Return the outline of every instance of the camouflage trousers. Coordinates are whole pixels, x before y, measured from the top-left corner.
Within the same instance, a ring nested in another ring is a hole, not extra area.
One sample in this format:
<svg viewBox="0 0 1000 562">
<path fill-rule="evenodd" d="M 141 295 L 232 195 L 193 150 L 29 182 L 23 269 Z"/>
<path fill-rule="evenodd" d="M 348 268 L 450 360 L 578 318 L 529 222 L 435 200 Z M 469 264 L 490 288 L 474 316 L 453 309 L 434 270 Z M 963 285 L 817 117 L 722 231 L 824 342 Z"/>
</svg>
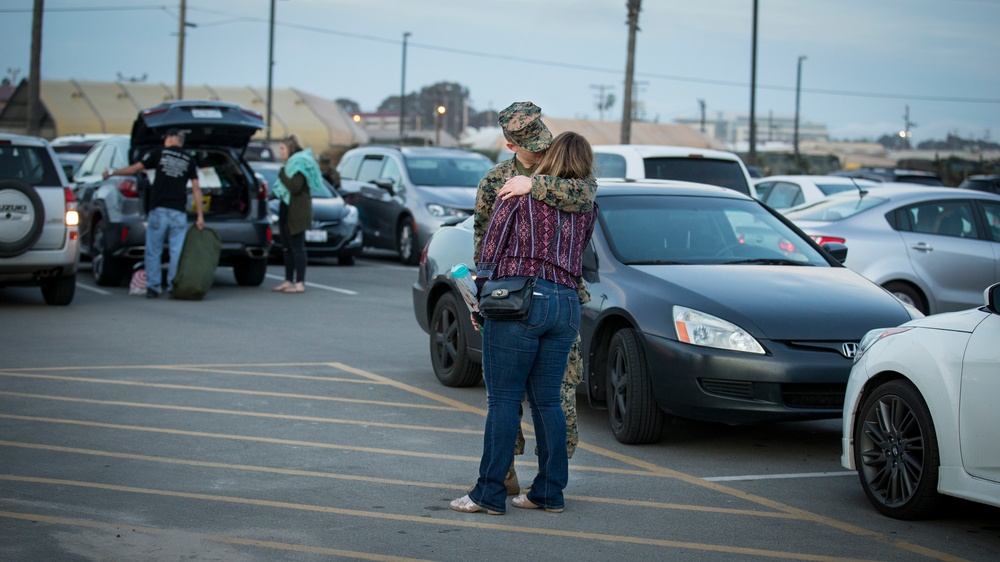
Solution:
<svg viewBox="0 0 1000 562">
<path fill-rule="evenodd" d="M 567 365 L 562 382 L 560 395 L 562 407 L 566 421 L 566 444 L 568 457 L 571 459 L 579 442 L 579 434 L 577 421 L 576 390 L 582 380 L 583 366 L 580 335 L 578 335 L 571 348 L 568 358 Z M 520 426 L 518 426 L 517 439 L 515 449 L 515 455 L 520 455 L 524 453 L 525 441 Z M 519 418 L 523 418 L 523 400 L 518 409 Z"/>
</svg>

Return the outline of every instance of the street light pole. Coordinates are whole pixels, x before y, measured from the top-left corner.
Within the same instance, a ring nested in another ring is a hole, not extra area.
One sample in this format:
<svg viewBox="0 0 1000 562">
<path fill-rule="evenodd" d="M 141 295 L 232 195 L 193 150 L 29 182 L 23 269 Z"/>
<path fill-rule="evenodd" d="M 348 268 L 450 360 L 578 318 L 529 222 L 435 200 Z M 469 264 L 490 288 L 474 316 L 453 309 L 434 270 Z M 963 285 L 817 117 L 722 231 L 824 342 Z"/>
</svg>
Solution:
<svg viewBox="0 0 1000 562">
<path fill-rule="evenodd" d="M 443 105 L 439 105 L 436 109 L 435 120 L 436 138 L 435 142 L 435 146 L 440 146 L 440 139 L 441 127 L 444 115 L 446 112 L 446 107 Z"/>
<path fill-rule="evenodd" d="M 793 143 L 794 147 L 794 155 L 796 166 L 800 166 L 799 135 L 800 101 L 801 83 L 802 63 L 807 57 L 803 55 L 798 57 L 797 71 L 796 94 L 795 110 L 794 131 Z"/>
<path fill-rule="evenodd" d="M 400 143 L 402 146 L 404 139 L 405 105 L 405 89 L 406 67 L 406 57 L 407 43 L 408 37 L 412 34 L 409 32 L 403 32 L 402 55 L 402 66 L 401 89 L 400 101 L 399 122 L 399 131 Z"/>
<path fill-rule="evenodd" d="M 754 0 L 753 5 L 752 32 L 752 49 L 750 99 L 749 132 L 749 136 L 748 165 L 756 165 L 756 130 L 755 123 L 756 119 L 755 108 L 756 78 L 757 40 L 757 28 L 758 0 Z"/>
</svg>

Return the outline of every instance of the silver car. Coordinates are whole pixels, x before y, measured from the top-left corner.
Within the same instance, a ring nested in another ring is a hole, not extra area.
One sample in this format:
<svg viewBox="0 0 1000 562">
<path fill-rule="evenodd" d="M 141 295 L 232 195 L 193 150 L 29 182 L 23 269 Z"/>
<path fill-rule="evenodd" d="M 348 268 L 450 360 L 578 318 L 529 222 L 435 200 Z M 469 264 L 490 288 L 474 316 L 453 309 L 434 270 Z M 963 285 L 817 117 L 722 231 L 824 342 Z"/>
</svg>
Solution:
<svg viewBox="0 0 1000 562">
<path fill-rule="evenodd" d="M 816 203 L 787 211 L 785 215 L 820 244 L 835 242 L 848 246 L 848 255 L 844 264 L 887 289 L 899 298 L 928 315 L 979 306 L 984 289 L 1000 280 L 1000 196 L 971 190 L 887 183 L 875 189 L 837 193 Z"/>
<path fill-rule="evenodd" d="M 755 181 L 757 193 L 757 198 L 772 208 L 782 212 L 786 209 L 800 205 L 815 202 L 832 194 L 844 191 L 856 191 L 860 189 L 873 187 L 881 184 L 869 180 L 827 175 L 777 175 L 763 178 Z"/>
</svg>

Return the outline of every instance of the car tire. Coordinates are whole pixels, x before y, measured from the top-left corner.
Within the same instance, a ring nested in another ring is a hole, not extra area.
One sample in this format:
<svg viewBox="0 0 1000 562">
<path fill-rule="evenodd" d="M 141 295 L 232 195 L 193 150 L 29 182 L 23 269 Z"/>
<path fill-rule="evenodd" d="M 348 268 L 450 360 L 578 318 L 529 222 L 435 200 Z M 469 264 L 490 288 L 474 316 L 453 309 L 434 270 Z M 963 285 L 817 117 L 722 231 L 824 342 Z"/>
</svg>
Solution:
<svg viewBox="0 0 1000 562">
<path fill-rule="evenodd" d="M 0 183 L 0 257 L 7 258 L 19 256 L 34 246 L 41 236 L 45 222 L 45 212 L 44 205 L 34 187 L 22 181 L 13 179 L 2 179 Z"/>
<path fill-rule="evenodd" d="M 102 219 L 93 223 L 91 249 L 92 274 L 97 285 L 104 286 L 116 286 L 120 285 L 125 271 L 123 262 L 111 256 L 107 241 L 107 232 Z"/>
<path fill-rule="evenodd" d="M 463 300 L 461 304 L 452 292 L 441 296 L 435 305 L 430 324 L 430 351 L 433 369 L 438 379 L 445 387 L 469 387 L 477 385 L 482 378 L 482 366 L 472 361 L 468 352 L 468 345 L 462 323 L 463 314 L 469 314 Z"/>
<path fill-rule="evenodd" d="M 407 217 L 403 217 L 397 229 L 397 250 L 400 256 L 400 261 L 406 265 L 417 265 L 419 258 L 419 252 L 416 246 L 417 245 L 416 230 L 412 218 Z"/>
<path fill-rule="evenodd" d="M 928 308 L 927 300 L 917 287 L 905 282 L 896 281 L 885 283 L 882 287 L 902 301 L 914 307 L 924 314 L 928 314 Z"/>
<path fill-rule="evenodd" d="M 41 289 L 44 300 L 48 305 L 63 306 L 70 304 L 74 298 L 76 283 L 76 274 L 59 277 L 55 279 L 45 280 L 41 285 Z"/>
<path fill-rule="evenodd" d="M 266 276 L 268 263 L 266 259 L 257 259 L 247 258 L 239 261 L 233 265 L 233 271 L 235 279 L 238 285 L 243 286 L 260 286 L 263 282 Z"/>
<path fill-rule="evenodd" d="M 932 513 L 940 500 L 937 488 L 940 459 L 935 430 L 927 405 L 915 387 L 907 381 L 893 380 L 877 386 L 864 401 L 854 420 L 854 453 L 858 474 L 864 491 L 869 500 L 878 511 L 889 517 L 907 520 L 923 518 Z"/>
<path fill-rule="evenodd" d="M 338 257 L 338 264 L 341 266 L 351 266 L 355 265 L 355 255 L 346 255 Z"/>
<path fill-rule="evenodd" d="M 643 349 L 635 331 L 629 327 L 617 331 L 611 339 L 608 353 L 606 390 L 608 415 L 613 434 L 619 442 L 627 444 L 645 444 L 659 442 L 668 417 L 657 405 L 653 396 L 651 382 L 648 373 Z"/>
</svg>

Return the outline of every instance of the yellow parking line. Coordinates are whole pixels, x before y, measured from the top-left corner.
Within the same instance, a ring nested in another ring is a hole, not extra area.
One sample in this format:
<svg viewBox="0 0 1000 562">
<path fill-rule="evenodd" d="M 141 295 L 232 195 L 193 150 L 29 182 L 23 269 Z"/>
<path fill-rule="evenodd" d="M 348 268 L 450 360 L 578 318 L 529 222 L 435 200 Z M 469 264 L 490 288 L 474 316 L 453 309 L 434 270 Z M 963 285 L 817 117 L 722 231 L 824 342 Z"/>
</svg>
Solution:
<svg viewBox="0 0 1000 562">
<path fill-rule="evenodd" d="M 260 418 L 316 422 L 322 423 L 352 425 L 435 432 L 457 433 L 461 434 L 482 435 L 482 430 L 465 429 L 448 427 L 424 426 L 367 421 L 284 414 L 266 413 L 259 412 L 161 404 L 106 400 L 24 393 L 0 391 L 0 396 L 90 404 L 188 412 L 254 417 Z"/>
<path fill-rule="evenodd" d="M 34 514 L 0 511 L 0 517 L 51 524 L 103 529 L 119 532 L 124 527 L 134 532 L 152 535 L 170 535 L 189 539 L 192 543 L 196 540 L 255 547 L 275 550 L 346 557 L 387 562 L 406 561 L 419 561 L 423 559 L 379 555 L 370 553 L 335 549 L 297 544 L 257 540 L 231 536 L 213 535 L 170 529 L 161 529 L 137 526 L 131 523 L 124 522 L 114 523 L 74 518 L 56 517 Z"/>
<path fill-rule="evenodd" d="M 0 377 L 9 377 L 66 381 L 86 383 L 103 384 L 191 391 L 264 396 L 278 398 L 288 398 L 351 403 L 408 408 L 442 410 L 452 411 L 456 408 L 433 405 L 342 398 L 338 397 L 257 391 L 200 386 L 113 380 L 96 378 L 74 377 L 52 375 L 0 372 Z"/>
<path fill-rule="evenodd" d="M 468 487 L 451 484 L 384 478 L 318 471 L 214 462 L 99 450 L 68 447 L 53 445 L 0 440 L 0 447 L 8 447 L 131 460 L 188 466 L 299 476 L 372 483 L 376 484 L 409 486 L 457 491 L 464 491 Z M 615 498 L 567 495 L 566 500 L 618 505 L 628 507 L 643 507 L 659 509 L 717 513 L 721 514 L 784 519 L 796 519 L 793 515 L 781 512 L 764 512 L 757 510 L 728 508 Z"/>
<path fill-rule="evenodd" d="M 460 527 L 568 538 L 662 547 L 672 549 L 680 549 L 750 556 L 758 556 L 782 559 L 827 562 L 847 560 L 837 557 L 791 552 L 639 537 L 541 528 L 536 526 L 507 525 L 460 519 L 449 519 L 378 512 L 315 505 L 176 491 L 47 478 L 28 477 L 0 474 L 0 480 L 28 483 L 86 488 L 131 493 L 181 498 L 322 513 L 452 527 Z"/>
</svg>

